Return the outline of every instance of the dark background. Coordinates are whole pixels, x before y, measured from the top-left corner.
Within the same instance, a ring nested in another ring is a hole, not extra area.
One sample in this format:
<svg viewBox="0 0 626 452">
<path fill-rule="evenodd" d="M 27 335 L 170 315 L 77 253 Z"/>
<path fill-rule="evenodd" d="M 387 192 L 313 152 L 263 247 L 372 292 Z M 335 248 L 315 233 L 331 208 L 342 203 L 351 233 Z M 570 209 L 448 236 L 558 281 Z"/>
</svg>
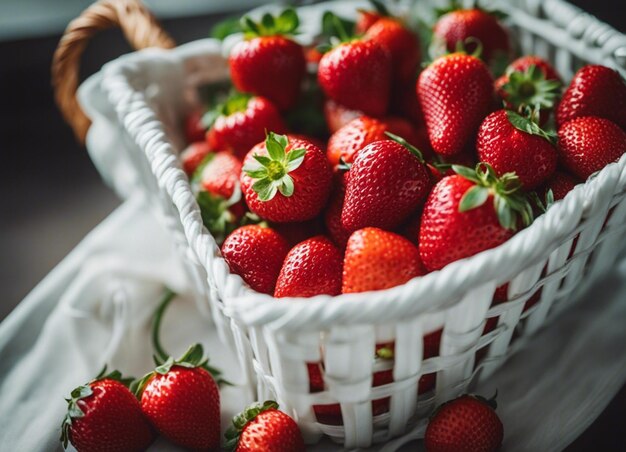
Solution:
<svg viewBox="0 0 626 452">
<path fill-rule="evenodd" d="M 119 201 L 101 181 L 85 150 L 75 142 L 72 132 L 62 119 L 53 101 L 49 72 L 52 55 L 61 36 L 52 35 L 38 38 L 0 42 L 0 174 L 2 208 L 0 215 L 0 280 L 3 296 L 0 300 L 0 320 L 96 225 L 118 205 Z M 604 413 L 568 450 L 572 451 L 601 450 L 626 450 L 626 434 L 623 423 L 626 412 L 626 391 L 624 387 Z M 83 75 L 93 74 L 105 63 L 131 50 L 117 30 L 109 30 L 98 35 L 89 46 L 82 60 Z M 212 24 L 221 19 L 224 15 L 208 15 L 164 20 L 163 25 L 178 44 L 206 37 Z M 572 2 L 623 32 L 625 28 L 626 7 L 615 0 L 573 0 Z"/>
</svg>

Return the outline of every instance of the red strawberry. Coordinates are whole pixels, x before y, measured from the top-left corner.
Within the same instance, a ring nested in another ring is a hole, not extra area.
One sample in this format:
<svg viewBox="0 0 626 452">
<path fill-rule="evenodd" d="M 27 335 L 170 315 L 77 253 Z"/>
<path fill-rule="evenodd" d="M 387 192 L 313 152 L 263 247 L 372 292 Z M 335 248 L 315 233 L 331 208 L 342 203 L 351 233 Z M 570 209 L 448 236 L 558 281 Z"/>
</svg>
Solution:
<svg viewBox="0 0 626 452">
<path fill-rule="evenodd" d="M 360 111 L 349 109 L 339 104 L 331 99 L 326 99 L 323 106 L 325 119 L 328 129 L 331 134 L 334 133 L 354 119 L 364 115 Z"/>
<path fill-rule="evenodd" d="M 399 225 L 423 203 L 431 186 L 430 174 L 419 151 L 400 138 L 395 136 L 396 141 L 386 140 L 371 143 L 359 152 L 350 170 L 350 175 L 347 182 L 346 193 L 342 214 L 342 225 L 352 231 L 369 226 L 391 229 Z"/>
<path fill-rule="evenodd" d="M 286 129 L 278 110 L 269 100 L 261 97 L 252 97 L 237 93 L 215 109 L 215 119 L 207 134 L 207 141 L 212 150 L 232 150 L 240 159 L 255 145 L 264 139 L 266 130 L 271 130 L 280 133 Z"/>
<path fill-rule="evenodd" d="M 488 69 L 478 58 L 461 53 L 455 53 L 437 59 L 421 73 L 417 83 L 417 92 L 424 115 L 430 141 L 435 152 L 444 155 L 451 155 L 459 152 L 474 139 L 477 130 L 484 117 L 490 112 L 492 104 L 493 82 Z"/>
<path fill-rule="evenodd" d="M 459 42 L 464 43 L 467 51 L 472 54 L 477 48 L 478 43 L 468 41 L 468 38 L 473 38 L 479 41 L 482 48 L 481 57 L 484 61 L 489 62 L 499 54 L 509 55 L 511 49 L 507 32 L 494 15 L 479 9 L 459 9 L 448 13 L 439 18 L 433 29 L 433 41 L 442 43 L 449 53 L 455 51 Z"/>
<path fill-rule="evenodd" d="M 373 290 L 380 290 L 403 284 L 413 278 L 425 274 L 424 269 L 420 261 L 417 247 L 400 235 L 376 228 L 364 228 L 353 233 L 348 240 L 344 260 L 342 293 L 363 292 Z"/>
<path fill-rule="evenodd" d="M 418 36 L 403 25 L 400 20 L 390 17 L 379 18 L 365 33 L 364 39 L 369 40 L 373 40 L 377 42 L 387 49 L 391 56 L 392 64 L 393 78 L 401 82 L 413 80 L 416 74 L 419 63 L 421 59 L 419 41 Z"/>
<path fill-rule="evenodd" d="M 185 137 L 188 144 L 203 141 L 205 137 L 206 129 L 202 121 L 203 113 L 199 110 L 194 110 L 186 116 L 184 125 Z"/>
<path fill-rule="evenodd" d="M 420 230 L 419 247 L 422 262 L 429 271 L 439 270 L 448 264 L 502 244 L 511 237 L 518 226 L 518 217 L 522 218 L 524 226 L 532 222 L 532 208 L 520 190 L 521 184 L 516 176 L 508 174 L 498 180 L 493 169 L 488 164 L 480 164 L 476 171 L 463 167 L 454 167 L 459 174 L 445 177 L 437 183 L 428 198 L 423 212 Z"/>
<path fill-rule="evenodd" d="M 279 109 L 284 110 L 294 105 L 300 92 L 302 81 L 305 75 L 306 64 L 303 49 L 299 44 L 284 36 L 295 33 L 299 23 L 298 17 L 294 9 L 287 9 L 277 18 L 266 12 L 260 23 L 256 23 L 246 16 L 242 21 L 246 38 L 234 46 L 229 57 L 229 62 L 232 81 L 235 87 L 242 92 L 247 92 L 262 96 L 273 102 Z"/>
<path fill-rule="evenodd" d="M 387 50 L 375 41 L 354 40 L 349 42 L 344 42 L 335 47 L 323 56 L 318 66 L 318 80 L 321 87 L 327 96 L 345 107 L 361 111 L 368 115 L 379 116 L 386 114 L 389 102 L 391 83 L 391 56 Z"/>
<path fill-rule="evenodd" d="M 511 110 L 498 110 L 487 117 L 480 126 L 476 146 L 479 160 L 490 164 L 499 176 L 511 172 L 516 174 L 525 189 L 530 190 L 545 182 L 555 171 L 557 164 L 557 151 L 550 141 L 551 137 L 538 126 L 533 120 L 535 118 L 528 119 Z"/>
<path fill-rule="evenodd" d="M 500 448 L 503 438 L 503 425 L 495 411 L 495 400 L 486 400 L 482 397 L 470 395 L 465 395 L 441 405 L 430 419 L 425 433 L 424 444 L 427 452 L 495 452 Z"/>
<path fill-rule="evenodd" d="M 607 119 L 588 116 L 590 117 L 579 117 L 565 123 L 558 130 L 558 150 L 561 161 L 568 170 L 584 180 L 594 173 L 602 169 L 607 165 L 618 160 L 626 151 L 626 133 L 615 123 Z"/>
<path fill-rule="evenodd" d="M 70 399 L 66 399 L 68 403 L 68 412 L 63 422 L 61 440 L 63 447 L 67 449 L 68 441 L 80 452 L 85 451 L 145 451 L 153 441 L 155 436 L 149 423 L 142 413 L 140 404 L 127 386 L 128 380 L 122 379 L 120 372 L 114 371 L 106 375 L 106 367 L 97 378 L 86 384 L 73 390 Z"/>
<path fill-rule="evenodd" d="M 181 152 L 180 157 L 184 171 L 190 177 L 210 152 L 210 147 L 206 141 L 198 141 L 190 144 Z M 204 140 L 204 133 L 202 138 Z"/>
<path fill-rule="evenodd" d="M 242 165 L 239 159 L 229 152 L 218 152 L 213 157 L 203 168 L 201 176 L 201 184 L 204 189 L 210 193 L 221 197 L 227 199 L 231 198 L 235 190 L 238 189 L 239 181 Z"/>
<path fill-rule="evenodd" d="M 251 288 L 259 292 L 270 294 L 274 293 L 276 281 L 285 257 L 289 250 L 289 245 L 283 237 L 271 228 L 258 225 L 247 225 L 237 229 L 228 236 L 221 247 L 221 252 L 232 273 L 239 275 Z"/>
<path fill-rule="evenodd" d="M 585 116 L 595 116 L 610 120 L 623 129 L 626 129 L 626 84 L 618 72 L 605 66 L 595 65 L 588 65 L 580 69 L 574 76 L 563 96 L 557 110 L 556 120 L 559 127 L 572 119 Z"/>
<path fill-rule="evenodd" d="M 163 437 L 190 450 L 211 450 L 218 449 L 220 445 L 220 402 L 218 386 L 206 368 L 207 362 L 203 355 L 203 350 L 201 344 L 194 344 L 178 361 L 170 358 L 137 383 L 135 393 L 140 400 L 142 410 Z"/>
<path fill-rule="evenodd" d="M 563 199 L 580 181 L 576 178 L 567 173 L 557 170 L 538 190 L 539 195 L 545 197 L 550 189 L 552 192 L 552 197 L 554 201 Z"/>
<path fill-rule="evenodd" d="M 280 234 L 286 240 L 290 247 L 290 248 L 305 240 L 324 233 L 323 225 L 320 217 L 317 217 L 311 220 L 301 222 L 281 223 L 271 223 L 270 226 Z"/>
<path fill-rule="evenodd" d="M 337 172 L 335 176 L 334 188 L 331 194 L 329 203 L 325 212 L 324 219 L 327 230 L 334 243 L 342 249 L 344 249 L 351 233 L 349 230 L 344 227 L 341 221 L 341 215 L 343 208 L 347 182 L 349 172 Z"/>
<path fill-rule="evenodd" d="M 370 0 L 373 9 L 359 9 L 357 10 L 359 14 L 355 26 L 355 34 L 359 36 L 363 34 L 380 19 L 390 16 L 390 14 L 384 3 L 377 0 Z"/>
<path fill-rule="evenodd" d="M 267 401 L 262 404 L 254 404 L 248 407 L 244 411 L 233 418 L 232 425 L 225 435 L 227 440 L 226 449 L 238 452 L 253 452 L 257 451 L 278 452 L 300 452 L 305 450 L 303 439 L 297 424 L 293 419 L 283 412 L 278 410 L 278 404 L 273 401 Z"/>
<path fill-rule="evenodd" d="M 241 179 L 242 192 L 251 211 L 263 218 L 275 222 L 292 222 L 309 220 L 318 215 L 326 203 L 331 189 L 332 170 L 323 152 L 310 142 L 269 132 L 265 141 L 252 148 L 245 159 Z"/>
<path fill-rule="evenodd" d="M 285 259 L 276 284 L 274 297 L 310 297 L 321 294 L 336 295 L 341 294 L 342 266 L 342 254 L 330 240 L 323 236 L 316 236 L 300 243 L 290 250 Z"/>
</svg>

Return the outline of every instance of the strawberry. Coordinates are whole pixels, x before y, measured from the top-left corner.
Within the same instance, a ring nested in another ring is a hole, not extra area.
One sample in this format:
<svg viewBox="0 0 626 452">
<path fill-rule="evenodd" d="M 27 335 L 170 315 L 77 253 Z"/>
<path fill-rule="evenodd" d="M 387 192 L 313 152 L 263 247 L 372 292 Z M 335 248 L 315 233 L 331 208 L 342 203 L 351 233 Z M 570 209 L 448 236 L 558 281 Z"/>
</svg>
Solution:
<svg viewBox="0 0 626 452">
<path fill-rule="evenodd" d="M 235 230 L 228 236 L 222 245 L 221 252 L 229 267 L 231 272 L 238 275 L 253 289 L 262 293 L 273 294 L 276 282 L 285 257 L 289 250 L 289 245 L 283 237 L 271 228 L 258 225 L 246 225 Z"/>
<path fill-rule="evenodd" d="M 235 153 L 240 159 L 255 145 L 264 139 L 266 130 L 272 130 L 278 133 L 285 131 L 285 126 L 277 108 L 268 100 L 262 97 L 253 97 L 243 94 L 234 94 L 224 103 L 219 105 L 211 112 L 207 122 L 213 123 L 206 135 L 207 142 L 212 150 L 229 150 Z"/>
<path fill-rule="evenodd" d="M 552 199 L 555 201 L 563 199 L 576 185 L 580 183 L 579 179 L 565 172 L 558 170 L 536 191 L 545 198 L 548 191 L 552 191 Z"/>
<path fill-rule="evenodd" d="M 277 280 L 274 297 L 310 297 L 321 294 L 336 295 L 341 294 L 342 268 L 342 255 L 335 245 L 327 238 L 323 236 L 316 236 L 300 243 L 290 250 L 285 259 Z"/>
<path fill-rule="evenodd" d="M 413 278 L 425 274 L 424 269 L 420 261 L 417 247 L 400 235 L 376 228 L 369 227 L 354 232 L 350 237 L 347 244 L 344 260 L 342 292 L 346 293 L 363 292 L 373 290 L 380 290 L 403 284 Z"/>
<path fill-rule="evenodd" d="M 339 104 L 331 99 L 326 99 L 323 108 L 325 120 L 330 134 L 334 133 L 354 119 L 363 116 L 363 112 L 356 110 L 349 109 Z"/>
<path fill-rule="evenodd" d="M 203 168 L 201 175 L 201 185 L 208 192 L 226 199 L 230 198 L 235 191 L 239 189 L 239 181 L 242 164 L 234 155 L 228 152 L 218 152 L 212 158 Z"/>
<path fill-rule="evenodd" d="M 595 65 L 588 65 L 580 69 L 574 76 L 568 87 L 563 95 L 556 114 L 557 124 L 560 127 L 566 122 L 578 117 L 589 116 L 595 116 L 610 120 L 623 129 L 626 129 L 626 84 L 618 72 L 605 66 Z"/>
<path fill-rule="evenodd" d="M 449 12 L 438 19 L 433 30 L 433 41 L 446 48 L 448 52 L 455 52 L 458 42 L 466 44 L 466 50 L 470 53 L 475 52 L 480 45 L 482 49 L 481 56 L 484 61 L 490 62 L 498 56 L 510 54 L 511 48 L 507 31 L 502 26 L 494 15 L 480 9 L 460 9 Z M 479 42 L 471 42 L 468 38 L 472 38 Z"/>
<path fill-rule="evenodd" d="M 576 118 L 561 125 L 558 131 L 558 142 L 557 147 L 561 161 L 566 168 L 581 179 L 585 180 L 592 174 L 602 169 L 607 165 L 618 160 L 626 151 L 626 133 L 615 123 L 607 119 L 589 116 Z"/>
<path fill-rule="evenodd" d="M 170 357 L 153 371 L 149 373 L 135 384 L 135 392 L 141 403 L 142 410 L 161 435 L 173 442 L 190 450 L 211 450 L 218 449 L 220 445 L 220 402 L 218 386 L 206 368 L 207 361 L 203 356 L 203 350 L 201 344 L 194 344 L 178 361 Z"/>
<path fill-rule="evenodd" d="M 241 187 L 247 204 L 252 212 L 267 220 L 275 222 L 293 222 L 309 220 L 318 215 L 326 203 L 331 189 L 332 170 L 323 151 L 308 141 L 269 132 L 265 141 L 252 148 L 245 159 L 241 179 Z"/>
<path fill-rule="evenodd" d="M 301 222 L 281 223 L 270 223 L 270 227 L 277 231 L 286 240 L 290 247 L 290 248 L 305 240 L 324 233 L 323 225 L 320 217 L 317 217 L 311 220 Z"/>
<path fill-rule="evenodd" d="M 306 65 L 303 48 L 298 44 L 285 36 L 295 34 L 300 21 L 294 9 L 286 9 L 277 18 L 268 13 L 264 14 L 260 23 L 256 23 L 246 16 L 242 19 L 242 23 L 245 39 L 234 46 L 229 56 L 230 71 L 233 84 L 239 91 L 251 93 L 270 99 L 280 110 L 285 110 L 294 105 L 298 97 L 305 74 Z"/>
<path fill-rule="evenodd" d="M 299 452 L 305 450 L 303 438 L 296 422 L 289 416 L 283 412 L 278 410 L 278 404 L 273 401 L 267 401 L 262 404 L 252 404 L 242 412 L 233 418 L 232 425 L 226 433 L 226 450 L 241 452 L 265 451 L 270 452 Z"/>
<path fill-rule="evenodd" d="M 488 164 L 480 163 L 475 171 L 465 167 L 457 166 L 452 167 L 458 174 L 445 177 L 435 185 L 425 204 L 420 227 L 419 245 L 420 255 L 424 266 L 430 271 L 439 270 L 448 264 L 502 244 L 513 235 L 521 218 L 524 226 L 532 222 L 532 210 L 528 201 L 521 191 L 521 183 L 514 174 L 504 174 L 501 178 L 497 178 L 493 169 Z"/>
<path fill-rule="evenodd" d="M 545 182 L 555 171 L 557 164 L 557 151 L 550 141 L 552 137 L 542 130 L 534 121 L 535 117 L 528 119 L 511 110 L 498 110 L 488 116 L 482 123 L 479 129 L 476 146 L 479 159 L 491 165 L 499 176 L 510 171 L 516 174 L 525 189 L 530 190 Z"/>
<path fill-rule="evenodd" d="M 184 127 L 185 137 L 188 144 L 195 143 L 195 142 L 204 141 L 206 130 L 202 120 L 203 116 L 200 110 L 192 110 L 185 118 Z"/>
<path fill-rule="evenodd" d="M 399 225 L 423 203 L 431 186 L 430 174 L 419 151 L 404 140 L 389 133 L 387 134 L 397 141 L 384 140 L 371 143 L 359 152 L 350 170 L 342 214 L 342 223 L 345 228 L 352 231 L 368 226 L 391 229 Z"/>
<path fill-rule="evenodd" d="M 484 117 L 490 112 L 492 103 L 493 82 L 487 66 L 477 58 L 463 53 L 454 53 L 440 58 L 431 63 L 419 76 L 417 84 L 417 93 L 424 116 L 431 145 L 436 152 L 443 155 L 452 155 L 459 152 L 474 139 L 477 130 Z"/>
<path fill-rule="evenodd" d="M 481 397 L 472 395 L 463 395 L 440 406 L 430 419 L 425 433 L 424 444 L 427 452 L 448 452 L 452 451 L 475 452 L 495 452 L 500 448 L 503 438 L 503 425 L 495 411 L 496 406 L 495 399 L 487 400 Z"/>
<path fill-rule="evenodd" d="M 349 172 L 337 172 L 334 177 L 334 188 L 331 194 L 329 202 L 324 215 L 324 219 L 327 230 L 334 243 L 342 249 L 344 249 L 351 233 L 352 232 L 344 227 L 341 221 L 341 216 L 343 208 L 347 182 Z"/>
<path fill-rule="evenodd" d="M 188 176 L 192 175 L 200 165 L 210 152 L 210 147 L 206 141 L 198 141 L 190 144 L 181 152 L 180 157 L 182 163 L 183 169 Z M 202 138 L 204 140 L 204 133 Z"/>
<path fill-rule="evenodd" d="M 68 441 L 80 452 L 85 451 L 144 451 L 153 442 L 155 435 L 148 421 L 144 416 L 139 403 L 127 386 L 131 379 L 123 379 L 120 372 L 116 371 L 106 374 L 106 366 L 96 378 L 88 383 L 73 390 L 70 399 L 65 399 L 68 403 L 68 412 L 62 424 L 61 440 L 63 447 L 67 449 Z"/>
<path fill-rule="evenodd" d="M 377 0 L 370 0 L 373 9 L 359 9 L 357 10 L 359 14 L 355 26 L 355 34 L 362 35 L 366 33 L 379 19 L 390 16 L 389 11 L 383 3 Z"/>
</svg>

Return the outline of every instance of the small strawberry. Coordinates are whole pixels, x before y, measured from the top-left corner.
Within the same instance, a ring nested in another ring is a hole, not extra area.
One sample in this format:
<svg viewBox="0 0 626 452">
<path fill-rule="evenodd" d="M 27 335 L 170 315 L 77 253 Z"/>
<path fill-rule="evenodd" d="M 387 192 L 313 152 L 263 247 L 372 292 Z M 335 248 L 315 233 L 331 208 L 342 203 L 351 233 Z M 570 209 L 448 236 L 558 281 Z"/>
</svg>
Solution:
<svg viewBox="0 0 626 452">
<path fill-rule="evenodd" d="M 116 371 L 106 374 L 105 367 L 97 378 L 90 382 L 73 390 L 70 399 L 65 399 L 68 403 L 68 411 L 61 428 L 62 432 L 60 439 L 65 449 L 70 441 L 78 452 L 87 451 L 144 451 L 154 441 L 155 435 L 148 421 L 144 416 L 139 403 L 127 386 L 132 379 L 123 379 L 120 372 Z"/>
<path fill-rule="evenodd" d="M 328 130 L 331 134 L 334 133 L 354 119 L 363 116 L 363 112 L 356 110 L 349 109 L 339 104 L 331 99 L 326 99 L 323 108 L 325 120 Z"/>
<path fill-rule="evenodd" d="M 380 290 L 403 284 L 413 278 L 426 273 L 420 261 L 417 247 L 400 235 L 379 229 L 368 227 L 355 232 L 350 236 L 347 245 L 344 259 L 342 293 L 362 292 L 374 290 Z"/>
<path fill-rule="evenodd" d="M 264 451 L 269 452 L 300 452 L 305 450 L 303 438 L 296 422 L 289 416 L 283 412 L 278 410 L 278 404 L 273 401 L 267 401 L 262 404 L 254 404 L 248 407 L 242 412 L 233 418 L 232 425 L 226 433 L 226 449 L 231 451 L 242 452 Z"/>
<path fill-rule="evenodd" d="M 185 137 L 188 144 L 203 141 L 205 137 L 206 129 L 203 123 L 202 119 L 203 115 L 201 111 L 196 109 L 190 112 L 185 118 L 184 127 Z"/>
<path fill-rule="evenodd" d="M 425 433 L 424 444 L 427 452 L 448 452 L 452 451 L 475 452 L 495 452 L 500 448 L 503 438 L 503 425 L 495 411 L 496 406 L 495 399 L 487 400 L 481 397 L 472 395 L 463 395 L 440 406 L 431 417 Z"/>
<path fill-rule="evenodd" d="M 350 172 L 337 172 L 334 177 L 334 187 L 331 193 L 330 199 L 324 215 L 324 220 L 328 233 L 336 245 L 344 249 L 351 233 L 351 231 L 345 228 L 341 221 L 341 216 L 343 208 L 348 177 Z"/>
<path fill-rule="evenodd" d="M 529 119 L 511 110 L 499 110 L 486 117 L 479 129 L 476 146 L 479 160 L 490 164 L 498 175 L 511 172 L 515 173 L 526 190 L 532 189 L 544 182 L 554 173 L 557 165 L 557 152 L 551 141 L 552 137 L 542 130 L 534 121 L 538 120 L 534 116 Z"/>
<path fill-rule="evenodd" d="M 244 33 L 244 40 L 236 44 L 231 51 L 229 58 L 230 71 L 233 84 L 239 91 L 251 93 L 269 99 L 281 110 L 287 109 L 294 105 L 298 97 L 305 74 L 306 65 L 303 47 L 287 37 L 297 32 L 299 21 L 297 14 L 293 9 L 286 9 L 279 16 L 275 17 L 268 13 L 264 14 L 261 21 L 257 23 L 245 15 L 241 22 Z"/>
<path fill-rule="evenodd" d="M 594 116 L 610 120 L 623 129 L 626 129 L 626 84 L 618 72 L 608 67 L 597 65 L 589 65 L 583 67 L 576 73 L 562 97 L 557 110 L 556 119 L 559 127 L 572 119 L 585 116 Z"/>
<path fill-rule="evenodd" d="M 370 0 L 370 4 L 372 5 L 372 9 L 359 9 L 357 10 L 359 14 L 355 26 L 355 34 L 360 35 L 365 34 L 371 26 L 373 26 L 379 19 L 390 16 L 389 11 L 383 3 L 377 0 Z"/>
<path fill-rule="evenodd" d="M 247 204 L 252 212 L 267 220 L 275 222 L 293 222 L 309 220 L 318 215 L 326 203 L 331 189 L 332 177 L 332 170 L 323 151 L 308 141 L 269 132 L 265 141 L 252 148 L 245 159 L 241 179 L 241 187 Z"/>
<path fill-rule="evenodd" d="M 423 203 L 431 186 L 430 174 L 419 151 L 404 140 L 387 132 L 396 141 L 384 140 L 371 143 L 359 152 L 351 167 L 342 214 L 342 223 L 345 228 L 352 231 L 368 226 L 391 229 L 399 225 Z"/>
<path fill-rule="evenodd" d="M 316 236 L 300 243 L 290 250 L 285 259 L 276 283 L 274 297 L 310 297 L 321 294 L 336 295 L 341 294 L 342 268 L 342 255 L 335 245 L 327 238 L 323 236 Z"/>
<path fill-rule="evenodd" d="M 228 152 L 218 152 L 213 157 L 202 169 L 201 178 L 201 185 L 208 192 L 226 199 L 230 198 L 236 190 L 239 190 L 239 181 L 242 164 L 234 155 Z"/>
<path fill-rule="evenodd" d="M 607 119 L 589 116 L 576 118 L 561 125 L 558 132 L 558 142 L 557 147 L 561 161 L 566 168 L 574 174 L 584 180 L 594 173 L 602 169 L 607 165 L 618 160 L 626 151 L 626 133 L 615 123 Z"/>
<path fill-rule="evenodd" d="M 161 435 L 173 442 L 191 450 L 211 450 L 218 449 L 220 445 L 220 399 L 218 386 L 205 366 L 207 361 L 203 356 L 203 350 L 201 344 L 195 344 L 178 360 L 169 358 L 135 384 L 135 393 L 140 400 L 142 410 Z"/>
<path fill-rule="evenodd" d="M 541 196 L 542 194 L 544 199 L 548 191 L 552 191 L 552 199 L 555 201 L 563 199 L 577 184 L 581 183 L 580 180 L 565 172 L 557 170 L 537 191 Z"/>
<path fill-rule="evenodd" d="M 420 256 L 425 267 L 430 271 L 438 270 L 450 263 L 473 255 L 501 244 L 512 237 L 519 224 L 520 217 L 524 226 L 532 223 L 532 210 L 529 202 L 521 191 L 521 183 L 514 174 L 504 174 L 501 178 L 497 178 L 495 172 L 488 164 L 480 163 L 475 171 L 465 167 L 457 166 L 452 167 L 459 174 L 445 177 L 435 185 L 424 207 L 420 230 L 419 244 Z"/>
<path fill-rule="evenodd" d="M 207 141 L 197 141 L 190 144 L 181 152 L 180 157 L 182 163 L 183 169 L 188 176 L 191 176 L 196 170 L 211 151 Z M 204 140 L 204 132 L 202 139 Z"/>
<path fill-rule="evenodd" d="M 221 252 L 232 273 L 239 275 L 252 289 L 262 293 L 273 294 L 276 282 L 285 257 L 289 250 L 289 245 L 283 237 L 271 228 L 258 225 L 246 225 L 235 230 L 228 236 L 222 245 Z"/>
<path fill-rule="evenodd" d="M 435 152 L 444 155 L 452 155 L 462 151 L 465 146 L 473 140 L 480 124 L 490 111 L 492 105 L 493 81 L 486 65 L 477 58 L 463 53 L 454 53 L 437 59 L 420 74 L 417 84 L 417 92 L 425 119 L 430 141 Z"/>
<path fill-rule="evenodd" d="M 205 118 L 207 122 L 212 124 L 206 136 L 207 141 L 211 149 L 218 150 L 229 150 L 235 153 L 240 159 L 255 145 L 264 139 L 266 130 L 272 130 L 281 133 L 286 130 L 284 123 L 277 108 L 267 99 L 260 97 L 253 97 L 243 94 L 234 94 L 224 103 L 219 105 Z"/>
</svg>

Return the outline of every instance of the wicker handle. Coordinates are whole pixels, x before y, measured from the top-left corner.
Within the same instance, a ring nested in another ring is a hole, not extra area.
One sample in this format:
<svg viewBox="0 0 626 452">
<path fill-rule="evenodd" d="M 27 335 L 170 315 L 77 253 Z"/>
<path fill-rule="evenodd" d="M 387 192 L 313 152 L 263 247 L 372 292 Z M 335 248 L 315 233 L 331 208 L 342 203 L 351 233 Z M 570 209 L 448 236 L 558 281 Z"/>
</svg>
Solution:
<svg viewBox="0 0 626 452">
<path fill-rule="evenodd" d="M 56 102 L 62 113 L 64 118 L 71 126 L 78 141 L 84 143 L 86 134 L 91 122 L 82 110 L 76 98 L 76 93 L 79 81 L 80 58 L 90 39 L 99 31 L 116 26 L 120 27 L 128 41 L 135 50 L 150 47 L 170 48 L 174 47 L 174 42 L 158 23 L 155 18 L 139 0 L 100 0 L 89 7 L 77 18 L 70 23 L 60 41 L 54 55 L 52 65 L 52 81 Z"/>
</svg>

